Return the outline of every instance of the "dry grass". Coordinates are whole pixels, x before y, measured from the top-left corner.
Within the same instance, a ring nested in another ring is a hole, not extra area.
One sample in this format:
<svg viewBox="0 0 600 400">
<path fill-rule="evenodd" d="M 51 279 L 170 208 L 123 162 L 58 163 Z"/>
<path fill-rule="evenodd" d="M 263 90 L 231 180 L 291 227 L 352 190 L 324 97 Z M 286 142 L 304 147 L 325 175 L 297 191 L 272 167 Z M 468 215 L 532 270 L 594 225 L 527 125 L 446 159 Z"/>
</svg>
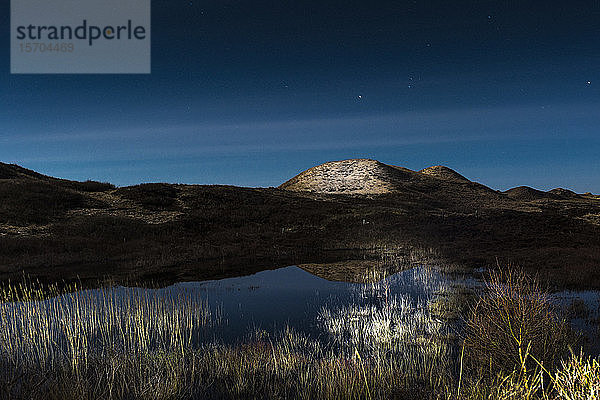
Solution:
<svg viewBox="0 0 600 400">
<path fill-rule="evenodd" d="M 596 400 L 600 394 L 600 364 L 598 359 L 573 354 L 561 362 L 557 370 L 553 371 L 548 370 L 536 359 L 526 351 L 523 355 L 521 365 L 509 374 L 496 376 L 492 382 L 486 385 L 479 384 L 469 386 L 463 397 L 467 399 L 512 400 Z M 533 369 L 527 369 L 527 361 L 533 361 L 537 366 Z"/>
<path fill-rule="evenodd" d="M 570 400 L 590 400 L 600 398 L 600 363 L 598 359 L 593 359 L 580 354 L 579 356 L 573 355 L 567 361 L 563 361 L 561 367 L 555 374 L 553 378 L 554 390 L 559 397 Z"/>
<path fill-rule="evenodd" d="M 113 374 L 123 365 L 142 359 L 156 363 L 164 355 L 185 354 L 186 350 L 202 341 L 204 328 L 219 322 L 219 315 L 214 315 L 199 298 L 186 291 L 170 295 L 162 295 L 155 291 L 131 288 L 105 288 L 98 290 L 80 290 L 76 287 L 63 290 L 51 289 L 49 298 L 47 292 L 22 286 L 9 286 L 0 291 L 0 297 L 4 300 L 0 305 L 0 355 L 3 366 L 2 378 L 8 398 L 16 391 L 19 397 L 25 392 L 50 391 L 50 387 L 75 384 L 74 390 L 80 387 L 79 382 L 93 380 L 111 387 L 115 385 Z M 113 373 L 104 374 L 107 365 L 112 365 Z M 31 387 L 25 384 L 31 380 Z"/>
<path fill-rule="evenodd" d="M 566 330 L 549 305 L 546 297 L 534 280 L 513 273 L 493 274 L 468 320 L 463 351 L 447 320 L 431 311 L 440 294 L 449 297 L 454 288 L 430 270 L 422 268 L 394 277 L 370 276 L 348 305 L 333 305 L 322 310 L 318 321 L 326 336 L 317 341 L 289 328 L 273 336 L 260 330 L 235 346 L 204 341 L 210 328 L 221 321 L 221 317 L 190 293 L 168 294 L 139 289 L 107 288 L 97 291 L 51 289 L 49 298 L 47 289 L 9 286 L 0 291 L 0 398 L 71 399 L 464 399 L 566 399 L 589 400 L 597 398 L 600 385 L 599 361 L 582 355 L 563 358 Z M 402 285 L 397 279 L 408 279 L 422 290 L 416 297 L 408 297 L 392 289 Z M 539 333 L 540 328 L 549 329 L 549 333 Z"/>
<path fill-rule="evenodd" d="M 99 291 L 77 290 L 69 292 L 56 289 L 37 289 L 27 286 L 7 286 L 2 293 L 0 337 L 1 395 L 7 398 L 111 398 L 115 399 L 134 398 L 321 398 L 325 399 L 390 398 L 410 398 L 411 393 L 421 393 L 425 397 L 432 397 L 436 391 L 442 393 L 451 382 L 451 352 L 443 322 L 432 319 L 426 305 L 427 299 L 417 302 L 390 294 L 390 280 L 371 279 L 371 283 L 356 294 L 357 305 L 323 311 L 320 323 L 329 336 L 327 340 L 318 341 L 288 329 L 273 338 L 264 332 L 255 332 L 250 339 L 234 346 L 202 342 L 204 330 L 217 322 L 218 318 L 200 300 L 186 293 L 171 296 L 137 289 L 106 288 Z M 409 279 L 423 286 L 427 294 L 439 290 L 443 281 L 431 278 L 426 270 L 417 270 Z"/>
</svg>

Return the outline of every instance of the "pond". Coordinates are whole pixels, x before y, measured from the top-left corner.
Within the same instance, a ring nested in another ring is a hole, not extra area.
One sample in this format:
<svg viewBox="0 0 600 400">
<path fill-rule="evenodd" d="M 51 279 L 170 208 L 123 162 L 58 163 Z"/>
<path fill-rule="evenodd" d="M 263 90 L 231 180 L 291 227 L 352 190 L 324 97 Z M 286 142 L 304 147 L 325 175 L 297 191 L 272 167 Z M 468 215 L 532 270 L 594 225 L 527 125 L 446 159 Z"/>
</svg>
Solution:
<svg viewBox="0 0 600 400">
<path fill-rule="evenodd" d="M 362 278 L 365 283 L 359 283 L 327 280 L 296 266 L 264 271 L 252 275 L 200 282 L 182 282 L 160 289 L 121 286 L 81 290 L 42 300 L 8 303 L 0 303 L 1 322 L 0 340 L 13 355 L 51 360 L 54 354 L 32 354 L 40 349 L 54 348 L 74 354 L 86 354 L 107 348 L 117 348 L 123 351 L 145 351 L 158 348 L 169 349 L 185 346 L 197 347 L 209 343 L 235 344 L 246 342 L 251 335 L 262 332 L 273 337 L 289 328 L 321 343 L 340 343 L 357 348 L 377 341 L 419 340 L 423 338 L 455 336 L 460 327 L 460 314 L 455 310 L 454 317 L 447 315 L 466 301 L 459 295 L 477 288 L 481 283 L 471 278 L 450 277 L 434 268 L 421 266 L 388 275 L 384 272 L 372 271 Z M 574 327 L 582 331 L 588 339 L 588 348 L 598 355 L 598 292 L 562 292 L 551 296 L 559 305 L 574 308 L 573 303 L 583 311 L 571 319 Z"/>
<path fill-rule="evenodd" d="M 38 342 L 36 348 L 57 348 L 74 353 L 114 347 L 134 351 L 156 348 L 172 348 L 176 346 L 197 346 L 207 343 L 233 343 L 245 341 L 249 334 L 259 331 L 275 335 L 288 327 L 310 338 L 325 342 L 361 332 L 369 336 L 375 328 L 380 337 L 396 336 L 408 332 L 408 326 L 415 332 L 427 331 L 433 326 L 441 325 L 428 312 L 427 307 L 431 299 L 438 294 L 448 292 L 456 282 L 430 268 L 418 267 L 387 276 L 379 271 L 363 278 L 369 283 L 357 283 L 330 281 L 314 275 L 296 266 L 274 269 L 247 276 L 200 282 L 183 282 L 161 289 L 133 288 L 119 286 L 81 290 L 42 300 L 7 303 L 0 303 L 3 325 L 0 338 L 13 353 L 31 352 L 31 341 Z M 417 327 L 413 319 L 420 321 Z"/>
<path fill-rule="evenodd" d="M 127 382 L 126 391 L 137 385 L 145 392 L 155 383 L 157 374 L 182 381 L 189 378 L 198 394 L 195 398 L 223 398 L 220 394 L 255 381 L 255 377 L 266 376 L 268 383 L 264 389 L 249 388 L 250 393 L 277 391 L 281 377 L 291 378 L 290 371 L 301 371 L 301 379 L 307 379 L 306 392 L 314 380 L 326 383 L 340 380 L 336 385 L 342 392 L 353 391 L 353 398 L 364 397 L 362 386 L 367 372 L 377 372 L 378 392 L 389 391 L 388 383 L 398 378 L 398 371 L 405 371 L 402 379 L 420 381 L 430 375 L 453 381 L 457 372 L 457 338 L 448 322 L 440 318 L 429 309 L 432 299 L 452 293 L 454 281 L 431 268 L 419 267 L 388 275 L 382 272 L 373 272 L 364 277 L 365 283 L 330 281 L 314 275 L 296 266 L 292 266 L 247 276 L 202 282 L 182 282 L 160 289 L 113 287 L 79 290 L 40 300 L 0 302 L 0 361 L 9 368 L 0 368 L 0 379 L 10 383 L 20 379 L 21 371 L 34 376 L 49 377 L 62 385 L 76 381 L 105 388 L 117 382 Z M 216 380 L 223 380 L 223 387 L 214 387 Z M 322 398 L 321 394 L 312 394 L 310 398 Z"/>
<path fill-rule="evenodd" d="M 399 295 L 407 297 L 413 302 L 423 301 L 431 297 L 448 284 L 448 278 L 439 273 L 420 267 L 404 271 L 388 276 L 373 276 L 370 283 L 353 283 L 327 280 L 312 274 L 296 266 L 291 266 L 279 269 L 263 271 L 252 275 L 211 281 L 179 283 L 159 291 L 166 295 L 172 295 L 183 291 L 195 294 L 206 301 L 211 309 L 218 309 L 222 313 L 224 320 L 219 329 L 215 330 L 215 339 L 230 341 L 238 339 L 253 330 L 258 329 L 273 333 L 288 326 L 312 336 L 317 336 L 323 332 L 319 323 L 319 317 L 323 310 L 333 309 L 357 303 L 373 302 L 382 293 L 390 298 Z"/>
<path fill-rule="evenodd" d="M 572 326 L 578 333 L 582 335 L 586 349 L 591 354 L 596 355 L 600 355 L 600 292 L 592 290 L 587 290 L 583 291 L 562 291 L 551 294 L 551 299 L 564 311 Z"/>
</svg>

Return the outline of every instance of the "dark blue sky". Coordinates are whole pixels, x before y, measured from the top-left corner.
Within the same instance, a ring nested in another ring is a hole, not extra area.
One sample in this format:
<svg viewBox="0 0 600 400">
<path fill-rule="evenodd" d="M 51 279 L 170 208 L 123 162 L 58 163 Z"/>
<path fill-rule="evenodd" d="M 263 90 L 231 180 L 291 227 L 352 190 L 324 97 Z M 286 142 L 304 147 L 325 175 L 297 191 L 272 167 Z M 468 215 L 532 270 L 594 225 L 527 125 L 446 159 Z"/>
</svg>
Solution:
<svg viewBox="0 0 600 400">
<path fill-rule="evenodd" d="M 0 29 L 4 49 L 0 61 L 0 161 L 16 163 L 50 175 L 79 180 L 94 179 L 123 185 L 154 181 L 255 186 L 276 186 L 302 170 L 326 161 L 362 157 L 415 169 L 443 163 L 472 179 L 501 190 L 524 184 L 545 190 L 560 186 L 583 192 L 600 192 L 600 1 L 543 2 L 539 1 L 349 1 L 217 0 L 195 1 L 164 0 L 152 2 L 152 75 L 9 75 L 9 1 L 1 0 Z"/>
</svg>

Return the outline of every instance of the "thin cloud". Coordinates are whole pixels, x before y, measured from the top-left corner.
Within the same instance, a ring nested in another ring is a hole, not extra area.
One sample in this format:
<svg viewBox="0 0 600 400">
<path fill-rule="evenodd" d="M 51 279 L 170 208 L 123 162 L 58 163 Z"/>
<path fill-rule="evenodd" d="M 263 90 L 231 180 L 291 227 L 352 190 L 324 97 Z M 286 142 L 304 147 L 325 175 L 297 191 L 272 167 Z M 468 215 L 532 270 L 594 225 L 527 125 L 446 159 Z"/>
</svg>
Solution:
<svg viewBox="0 0 600 400">
<path fill-rule="evenodd" d="M 556 105 L 551 107 L 536 106 L 446 110 L 431 112 L 407 112 L 378 115 L 274 121 L 257 121 L 234 123 L 203 123 L 145 127 L 141 126 L 115 130 L 104 129 L 73 133 L 68 132 L 28 135 L 10 134 L 0 138 L 3 143 L 2 159 L 18 162 L 84 162 L 168 159 L 212 154 L 216 155 L 297 151 L 343 150 L 481 141 L 551 138 L 562 135 L 588 134 L 598 123 L 597 106 Z"/>
</svg>

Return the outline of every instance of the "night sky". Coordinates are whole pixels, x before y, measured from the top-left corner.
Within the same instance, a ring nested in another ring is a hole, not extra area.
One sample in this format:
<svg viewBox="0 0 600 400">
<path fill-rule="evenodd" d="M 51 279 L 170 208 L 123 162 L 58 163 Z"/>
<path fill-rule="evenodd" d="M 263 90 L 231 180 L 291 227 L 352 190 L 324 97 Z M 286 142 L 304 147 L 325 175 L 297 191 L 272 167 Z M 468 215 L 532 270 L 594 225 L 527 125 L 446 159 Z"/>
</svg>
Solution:
<svg viewBox="0 0 600 400">
<path fill-rule="evenodd" d="M 0 57 L 0 161 L 19 164 L 49 175 L 78 180 L 93 179 L 123 185 L 151 182 L 277 186 L 299 172 L 322 162 L 351 158 L 369 158 L 418 170 L 439 163 L 498 190 L 523 185 L 545 190 L 560 186 L 583 192 L 600 193 L 600 1 L 413 1 L 161 0 L 152 2 L 152 75 L 11 75 L 9 55 L 10 1 L 1 0 L 0 25 L 3 50 Z"/>
</svg>

